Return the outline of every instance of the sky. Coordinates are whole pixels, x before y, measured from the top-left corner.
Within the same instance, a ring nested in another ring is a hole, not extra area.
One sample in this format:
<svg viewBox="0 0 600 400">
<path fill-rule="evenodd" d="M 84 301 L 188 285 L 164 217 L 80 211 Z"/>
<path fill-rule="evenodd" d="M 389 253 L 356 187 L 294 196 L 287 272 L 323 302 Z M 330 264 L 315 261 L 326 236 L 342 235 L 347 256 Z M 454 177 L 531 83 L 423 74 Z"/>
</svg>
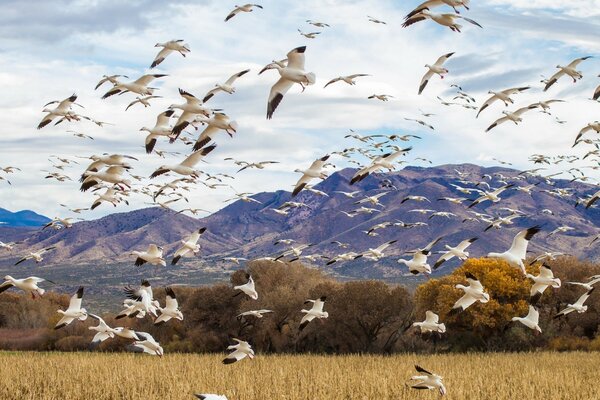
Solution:
<svg viewBox="0 0 600 400">
<path fill-rule="evenodd" d="M 206 171 L 235 174 L 231 186 L 213 190 L 197 185 L 188 195 L 190 203 L 179 202 L 174 208 L 191 207 L 217 211 L 237 192 L 290 191 L 299 176 L 293 170 L 307 168 L 314 159 L 361 143 L 343 137 L 352 129 L 360 134 L 395 133 L 419 135 L 423 139 L 410 142 L 414 149 L 406 159 L 410 165 L 430 165 L 414 158 L 423 156 L 435 164 L 466 163 L 497 165 L 495 158 L 510 162 L 518 169 L 532 168 L 528 158 L 533 154 L 583 154 L 584 148 L 570 149 L 577 132 L 589 122 L 600 119 L 600 104 L 588 99 L 600 82 L 600 0 L 472 0 L 470 10 L 461 9 L 462 14 L 479 22 L 484 29 L 465 23 L 461 34 L 427 21 L 402 29 L 403 18 L 419 1 L 349 0 L 261 1 L 264 8 L 223 21 L 236 3 L 206 0 L 158 2 L 150 0 L 130 2 L 111 0 L 32 0 L 27 2 L 4 0 L 0 23 L 0 83 L 4 89 L 0 101 L 3 125 L 0 137 L 0 167 L 15 166 L 23 170 L 7 176 L 12 185 L 0 180 L 0 207 L 12 210 L 30 209 L 51 217 L 73 215 L 58 204 L 88 208 L 94 200 L 93 194 L 79 192 L 78 178 L 92 154 L 117 153 L 136 156 L 131 173 L 147 177 L 159 165 L 179 163 L 191 150 L 181 143 L 158 142 L 157 149 L 182 153 L 162 157 L 145 154 L 143 126 L 153 127 L 157 115 L 171 104 L 183 102 L 177 91 L 180 87 L 199 97 L 234 73 L 249 68 L 250 72 L 235 82 L 236 94 L 218 93 L 207 105 L 222 109 L 240 125 L 233 139 L 221 132 L 216 138 L 217 148 L 201 167 Z M 459 85 L 481 104 L 489 97 L 488 91 L 531 85 L 532 89 L 515 97 L 514 109 L 545 99 L 563 98 L 566 102 L 552 105 L 553 117 L 536 111 L 526 114 L 522 125 L 504 124 L 488 133 L 483 132 L 506 108 L 497 102 L 476 119 L 476 111 L 440 105 L 437 96 L 451 101 L 455 91 L 450 85 Z M 276 70 L 257 75 L 262 66 L 300 45 L 306 45 L 306 70 L 316 73 L 317 82 L 302 93 L 298 85 L 288 92 L 271 121 L 265 118 L 268 92 L 279 76 Z M 137 105 L 125 112 L 125 108 L 135 97 L 132 93 L 101 100 L 108 87 L 93 90 L 101 75 L 124 74 L 134 79 L 150 71 L 169 75 L 152 83 L 160 97 L 148 109 Z M 88 121 L 68 122 L 36 130 L 45 103 L 66 98 L 75 92 L 85 115 L 114 124 L 100 128 Z M 576 84 L 564 77 L 545 94 L 540 79 L 553 75 L 557 66 L 587 55 L 596 56 L 578 66 L 585 77 Z M 154 43 L 183 38 L 192 50 L 186 58 L 174 53 L 153 71 L 148 68 L 158 50 Z M 421 96 L 416 93 L 426 65 L 448 52 L 456 52 L 445 66 L 451 71 L 445 79 L 433 78 Z M 129 205 L 103 206 L 82 216 L 87 219 L 149 206 L 150 198 L 134 194 Z M 52 170 L 51 154 L 79 161 L 63 171 L 75 181 L 63 183 L 46 179 L 44 170 Z M 239 172 L 227 157 L 249 161 L 280 161 L 264 169 Z M 323 88 L 334 76 L 367 73 L 353 87 L 342 82 Z M 403 118 L 422 118 L 420 111 L 436 114 L 426 120 L 436 128 L 433 132 Z M 388 102 L 367 99 L 372 93 L 394 95 Z M 301 37 L 297 30 L 322 32 L 315 40 Z M 308 18 L 332 25 L 321 30 L 305 23 Z M 95 140 L 76 138 L 68 130 L 90 134 Z M 349 166 L 342 158 L 332 158 L 337 169 Z M 386 21 L 386 25 L 369 22 L 367 15 Z M 556 124 L 555 117 L 568 121 L 564 124 Z M 433 11 L 452 12 L 447 7 Z M 146 179 L 137 186 L 152 182 Z"/>
</svg>

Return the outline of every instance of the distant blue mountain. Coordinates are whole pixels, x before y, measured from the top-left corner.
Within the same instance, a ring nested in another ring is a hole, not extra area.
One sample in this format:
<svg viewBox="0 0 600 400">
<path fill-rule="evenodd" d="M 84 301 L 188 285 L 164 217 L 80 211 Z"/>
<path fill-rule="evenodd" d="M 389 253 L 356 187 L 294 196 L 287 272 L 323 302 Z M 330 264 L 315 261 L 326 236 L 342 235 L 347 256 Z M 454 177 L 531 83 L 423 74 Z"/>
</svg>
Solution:
<svg viewBox="0 0 600 400">
<path fill-rule="evenodd" d="M 49 218 L 29 210 L 24 210 L 16 212 L 12 212 L 2 208 L 0 208 L 0 226 L 7 227 L 37 227 L 42 226 L 51 221 Z"/>
</svg>

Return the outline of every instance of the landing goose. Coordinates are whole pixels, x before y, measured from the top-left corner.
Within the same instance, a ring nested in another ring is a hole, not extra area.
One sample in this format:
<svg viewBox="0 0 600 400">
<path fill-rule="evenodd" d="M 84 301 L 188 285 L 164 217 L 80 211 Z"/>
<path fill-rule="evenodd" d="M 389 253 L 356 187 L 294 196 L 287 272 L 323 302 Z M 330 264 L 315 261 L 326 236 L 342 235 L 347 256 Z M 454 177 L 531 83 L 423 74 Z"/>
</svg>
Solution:
<svg viewBox="0 0 600 400">
<path fill-rule="evenodd" d="M 410 387 L 414 389 L 429 390 L 438 390 L 441 396 L 444 396 L 446 393 L 446 389 L 443 383 L 443 377 L 436 374 L 430 372 L 424 369 L 418 365 L 415 366 L 416 371 L 426 375 L 420 375 L 412 376 L 411 380 L 417 382 L 412 383 Z"/>
<path fill-rule="evenodd" d="M 255 355 L 254 351 L 249 343 L 245 341 L 235 338 L 231 339 L 237 343 L 235 345 L 231 345 L 226 348 L 229 350 L 234 350 L 221 362 L 224 364 L 232 364 L 238 361 L 242 360 L 247 357 L 253 359 Z"/>
<path fill-rule="evenodd" d="M 233 287 L 233 290 L 239 290 L 241 291 L 237 293 L 233 296 L 237 296 L 243 293 L 250 297 L 251 299 L 256 300 L 258 299 L 258 294 L 255 287 L 255 283 L 251 275 L 247 273 L 246 272 L 246 277 L 247 281 L 246 283 L 242 285 L 238 285 Z"/>
<path fill-rule="evenodd" d="M 439 316 L 432 311 L 428 310 L 426 313 L 426 317 L 424 321 L 420 322 L 415 322 L 411 325 L 414 327 L 419 327 L 422 334 L 423 333 L 433 332 L 442 333 L 446 333 L 446 327 L 444 323 L 439 323 Z"/>
</svg>

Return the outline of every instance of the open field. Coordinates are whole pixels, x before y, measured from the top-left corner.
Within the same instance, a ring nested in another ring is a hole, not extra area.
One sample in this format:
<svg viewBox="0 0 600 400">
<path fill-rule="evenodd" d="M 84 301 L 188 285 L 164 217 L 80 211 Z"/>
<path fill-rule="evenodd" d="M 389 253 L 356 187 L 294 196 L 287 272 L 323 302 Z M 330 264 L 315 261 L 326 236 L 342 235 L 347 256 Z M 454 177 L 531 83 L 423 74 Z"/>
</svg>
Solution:
<svg viewBox="0 0 600 400">
<path fill-rule="evenodd" d="M 434 399 L 439 397 L 438 392 L 412 390 L 405 387 L 405 381 L 414 373 L 413 364 L 418 363 L 424 367 L 443 376 L 448 390 L 448 399 L 493 399 L 497 400 L 545 398 L 558 399 L 600 399 L 600 389 L 597 385 L 600 353 L 467 354 L 461 355 L 335 356 L 262 356 L 227 366 L 220 364 L 221 355 L 167 355 L 162 358 L 132 354 L 67 353 L 0 353 L 0 398 L 4 400 L 47 399 L 75 400 L 86 399 L 103 400 L 126 399 L 165 400 L 192 399 L 194 392 L 223 393 L 231 400 L 312 399 Z"/>
</svg>

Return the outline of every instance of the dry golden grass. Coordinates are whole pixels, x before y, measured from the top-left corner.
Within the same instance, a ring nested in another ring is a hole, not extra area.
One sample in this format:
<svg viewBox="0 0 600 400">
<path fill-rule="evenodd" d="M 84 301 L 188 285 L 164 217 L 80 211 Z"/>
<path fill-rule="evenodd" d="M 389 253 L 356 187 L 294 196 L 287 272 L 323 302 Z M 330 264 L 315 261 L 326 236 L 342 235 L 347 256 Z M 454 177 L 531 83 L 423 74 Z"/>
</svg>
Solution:
<svg viewBox="0 0 600 400">
<path fill-rule="evenodd" d="M 158 399 L 165 400 L 192 399 L 195 392 L 202 392 L 226 394 L 230 400 L 260 400 L 283 399 L 297 400 L 350 399 L 439 399 L 437 392 L 412 390 L 405 387 L 405 382 L 414 373 L 413 364 L 418 363 L 424 367 L 444 376 L 449 399 L 492 399 L 496 400 L 519 399 L 600 399 L 600 388 L 597 384 L 600 357 L 598 353 L 471 354 L 459 355 L 403 355 L 387 357 L 371 356 L 262 356 L 227 366 L 220 363 L 222 355 L 167 355 L 162 358 L 132 354 L 67 353 L 0 353 L 0 400 L 18 400 L 75 400 Z"/>
</svg>

